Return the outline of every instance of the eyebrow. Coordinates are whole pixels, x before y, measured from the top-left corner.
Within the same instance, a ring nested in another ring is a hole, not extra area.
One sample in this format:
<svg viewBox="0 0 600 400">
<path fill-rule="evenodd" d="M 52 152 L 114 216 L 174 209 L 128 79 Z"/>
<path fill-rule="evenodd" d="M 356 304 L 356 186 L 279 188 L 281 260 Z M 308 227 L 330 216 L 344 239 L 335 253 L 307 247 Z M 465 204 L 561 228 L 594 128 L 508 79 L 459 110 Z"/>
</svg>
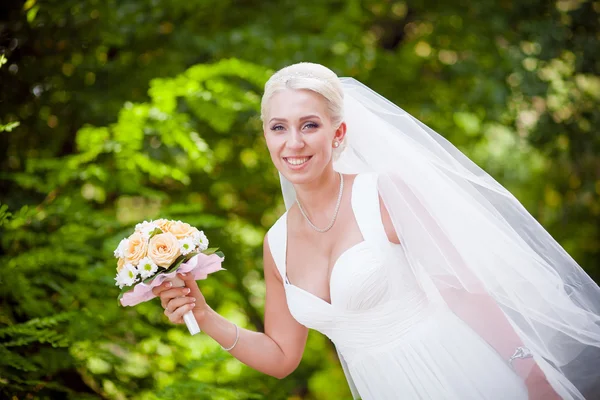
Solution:
<svg viewBox="0 0 600 400">
<path fill-rule="evenodd" d="M 315 119 L 315 118 L 320 120 L 320 117 L 316 115 L 308 115 L 300 118 L 300 121 L 302 121 L 310 119 Z M 276 121 L 282 122 L 286 122 L 288 121 L 284 118 L 280 118 L 274 117 L 276 118 L 271 118 L 269 121 L 269 123 L 274 122 L 278 122 Z"/>
</svg>

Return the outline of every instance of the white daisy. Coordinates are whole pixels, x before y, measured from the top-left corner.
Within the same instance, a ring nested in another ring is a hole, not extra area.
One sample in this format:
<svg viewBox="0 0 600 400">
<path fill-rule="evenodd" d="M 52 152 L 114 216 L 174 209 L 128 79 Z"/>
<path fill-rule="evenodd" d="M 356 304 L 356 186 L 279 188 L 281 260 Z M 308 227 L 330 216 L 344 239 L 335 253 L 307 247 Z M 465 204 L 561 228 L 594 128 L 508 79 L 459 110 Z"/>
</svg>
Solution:
<svg viewBox="0 0 600 400">
<path fill-rule="evenodd" d="M 159 227 L 155 224 L 156 223 L 145 221 L 142 222 L 137 224 L 135 228 L 135 230 L 141 234 L 145 239 L 149 239 L 150 234 L 156 229 Z"/>
<path fill-rule="evenodd" d="M 151 276 L 157 271 L 158 267 L 152 260 L 150 257 L 146 257 L 142 259 L 141 259 L 138 264 L 137 269 L 142 279 L 145 279 Z"/>
<path fill-rule="evenodd" d="M 130 286 L 134 284 L 138 279 L 138 272 L 136 268 L 131 264 L 127 262 L 115 278 L 117 287 L 118 285 L 122 290 L 123 286 Z"/>
<path fill-rule="evenodd" d="M 186 237 L 186 238 L 179 240 L 181 255 L 186 255 L 195 250 L 196 246 L 192 237 Z"/>
<path fill-rule="evenodd" d="M 117 248 L 116 248 L 114 252 L 114 256 L 117 258 L 124 258 L 125 254 L 125 252 L 129 244 L 129 240 L 126 238 L 121 240 Z"/>
<path fill-rule="evenodd" d="M 195 231 L 192 238 L 195 245 L 198 246 L 199 250 L 202 251 L 206 250 L 208 248 L 209 242 L 203 231 Z"/>
</svg>

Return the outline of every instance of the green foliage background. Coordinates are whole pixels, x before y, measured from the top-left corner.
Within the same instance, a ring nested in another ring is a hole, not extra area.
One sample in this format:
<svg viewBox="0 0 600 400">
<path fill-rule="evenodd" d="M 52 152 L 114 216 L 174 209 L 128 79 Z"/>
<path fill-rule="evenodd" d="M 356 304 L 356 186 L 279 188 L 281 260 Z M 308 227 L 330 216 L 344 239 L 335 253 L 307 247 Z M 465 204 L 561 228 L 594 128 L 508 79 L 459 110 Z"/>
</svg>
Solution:
<svg viewBox="0 0 600 400">
<path fill-rule="evenodd" d="M 600 110 L 600 33 L 600 2 L 580 0 L 459 2 L 370 0 L 274 1 L 172 0 L 12 1 L 0 4 L 0 130 L 0 393 L 2 397 L 41 399 L 180 399 L 331 399 L 350 398 L 331 345 L 321 334 L 311 333 L 303 362 L 297 371 L 283 381 L 264 376 L 240 364 L 205 335 L 189 336 L 183 327 L 168 324 L 157 301 L 126 309 L 117 306 L 112 250 L 139 220 L 160 217 L 181 219 L 199 227 L 226 253 L 226 270 L 201 283 L 210 304 L 233 321 L 251 329 L 263 329 L 262 236 L 283 211 L 277 177 L 264 146 L 258 112 L 262 86 L 273 70 L 297 61 L 322 62 L 340 75 L 358 78 L 437 130 L 509 188 L 597 282 L 600 277 Z"/>
</svg>

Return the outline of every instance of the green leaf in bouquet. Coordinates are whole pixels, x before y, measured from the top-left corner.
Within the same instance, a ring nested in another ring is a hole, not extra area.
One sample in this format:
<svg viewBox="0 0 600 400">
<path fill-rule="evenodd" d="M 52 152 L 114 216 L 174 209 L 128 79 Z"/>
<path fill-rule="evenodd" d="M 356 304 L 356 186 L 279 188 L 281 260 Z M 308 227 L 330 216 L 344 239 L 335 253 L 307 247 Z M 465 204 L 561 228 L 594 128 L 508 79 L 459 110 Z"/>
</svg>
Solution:
<svg viewBox="0 0 600 400">
<path fill-rule="evenodd" d="M 159 228 L 155 228 L 151 233 L 150 231 L 149 238 L 150 239 L 154 236 L 158 234 L 160 234 L 164 232 Z"/>
<path fill-rule="evenodd" d="M 219 250 L 218 252 L 219 248 L 209 248 L 201 252 L 206 255 L 210 255 L 215 254 L 222 258 L 224 258 L 224 253 L 220 251 Z"/>
<path fill-rule="evenodd" d="M 206 255 L 211 255 L 216 253 L 219 248 L 209 248 L 201 252 Z"/>
<path fill-rule="evenodd" d="M 193 252 L 184 256 L 184 255 L 179 256 L 173 264 L 163 273 L 170 273 L 176 271 L 182 263 L 189 261 L 192 257 L 198 254 L 197 252 Z"/>
</svg>

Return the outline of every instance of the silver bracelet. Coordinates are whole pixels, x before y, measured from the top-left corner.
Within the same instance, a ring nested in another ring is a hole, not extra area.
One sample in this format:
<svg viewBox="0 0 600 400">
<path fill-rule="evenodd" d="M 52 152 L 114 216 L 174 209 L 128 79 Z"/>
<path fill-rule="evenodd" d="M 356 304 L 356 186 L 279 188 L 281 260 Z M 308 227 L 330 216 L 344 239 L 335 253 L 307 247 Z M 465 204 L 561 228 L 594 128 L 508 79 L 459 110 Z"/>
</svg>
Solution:
<svg viewBox="0 0 600 400">
<path fill-rule="evenodd" d="M 234 324 L 234 325 L 236 329 L 236 337 L 234 342 L 232 346 L 228 348 L 226 348 L 222 346 L 221 347 L 223 350 L 228 351 L 232 350 L 237 344 L 239 339 L 239 329 L 237 325 L 238 324 Z"/>
<path fill-rule="evenodd" d="M 508 363 L 510 367 L 514 370 L 513 361 L 516 359 L 522 359 L 533 358 L 533 355 L 531 351 L 526 347 L 517 347 L 514 354 L 509 358 Z"/>
</svg>

